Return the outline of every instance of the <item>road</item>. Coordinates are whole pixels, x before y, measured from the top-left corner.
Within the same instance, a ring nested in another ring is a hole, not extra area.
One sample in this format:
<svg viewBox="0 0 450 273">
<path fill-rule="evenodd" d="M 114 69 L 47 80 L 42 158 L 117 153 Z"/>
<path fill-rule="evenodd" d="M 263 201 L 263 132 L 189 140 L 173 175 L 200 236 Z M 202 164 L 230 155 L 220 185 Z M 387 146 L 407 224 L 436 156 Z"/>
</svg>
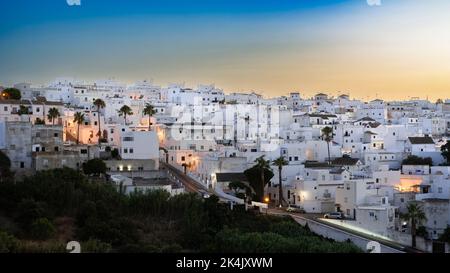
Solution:
<svg viewBox="0 0 450 273">
<path fill-rule="evenodd" d="M 297 223 L 302 218 L 307 219 L 316 223 L 327 226 L 334 229 L 354 235 L 359 237 L 378 242 L 387 248 L 391 248 L 396 250 L 400 252 L 413 253 L 425 253 L 421 251 L 398 243 L 393 241 L 387 240 L 377 237 L 372 236 L 368 234 L 360 232 L 338 225 L 333 224 L 329 222 L 323 221 L 323 214 L 316 214 L 308 213 L 304 214 L 296 213 L 289 213 L 283 210 L 276 208 L 267 210 L 269 214 L 283 216 L 290 215 Z"/>
<path fill-rule="evenodd" d="M 186 175 L 180 170 L 164 162 L 160 162 L 161 166 L 166 169 L 182 184 L 187 192 L 196 193 L 200 193 L 201 190 L 204 190 L 208 191 L 208 189 L 203 185 Z"/>
<path fill-rule="evenodd" d="M 204 185 L 198 182 L 187 175 L 182 171 L 171 165 L 164 162 L 160 162 L 161 166 L 169 171 L 169 175 L 173 177 L 176 182 L 180 182 L 185 188 L 186 191 L 192 193 L 200 193 L 203 191 L 209 192 L 211 194 L 218 196 L 220 201 L 227 203 L 231 202 L 240 204 L 239 199 L 233 196 L 230 196 L 221 192 L 209 189 Z"/>
</svg>

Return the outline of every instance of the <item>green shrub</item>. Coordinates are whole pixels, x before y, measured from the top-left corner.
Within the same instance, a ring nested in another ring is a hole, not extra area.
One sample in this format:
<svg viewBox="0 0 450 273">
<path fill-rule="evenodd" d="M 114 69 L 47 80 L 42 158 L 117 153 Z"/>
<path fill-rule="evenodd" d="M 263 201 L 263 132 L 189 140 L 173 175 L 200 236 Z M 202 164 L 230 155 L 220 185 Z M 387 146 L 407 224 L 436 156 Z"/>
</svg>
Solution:
<svg viewBox="0 0 450 273">
<path fill-rule="evenodd" d="M 13 252 L 17 250 L 18 242 L 18 241 L 15 237 L 11 235 L 6 232 L 0 230 L 0 253 L 9 253 Z"/>
<path fill-rule="evenodd" d="M 56 230 L 53 224 L 46 218 L 40 218 L 38 219 L 32 223 L 30 232 L 33 238 L 39 240 L 46 240 L 50 238 L 55 235 L 56 231 Z"/>
</svg>

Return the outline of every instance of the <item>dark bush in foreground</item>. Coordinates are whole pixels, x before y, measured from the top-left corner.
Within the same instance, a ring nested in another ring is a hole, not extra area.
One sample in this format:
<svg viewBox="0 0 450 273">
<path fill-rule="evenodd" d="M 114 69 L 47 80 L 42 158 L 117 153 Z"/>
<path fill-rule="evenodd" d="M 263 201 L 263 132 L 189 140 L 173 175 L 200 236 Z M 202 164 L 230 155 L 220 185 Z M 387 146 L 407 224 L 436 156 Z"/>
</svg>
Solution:
<svg viewBox="0 0 450 273">
<path fill-rule="evenodd" d="M 231 211 L 228 205 L 220 203 L 216 196 L 204 200 L 195 194 L 184 194 L 173 196 L 162 190 L 126 195 L 120 194 L 113 185 L 105 181 L 91 181 L 77 170 L 65 169 L 40 172 L 21 181 L 7 181 L 0 183 L 0 223 L 6 223 L 15 227 L 12 233 L 1 232 L 2 227 L 0 224 L 0 252 L 68 252 L 65 248 L 68 241 L 80 241 L 82 252 L 128 252 L 132 253 L 213 252 L 263 253 L 272 252 L 356 252 L 361 251 L 350 243 L 338 243 L 317 236 L 291 219 L 287 218 L 256 214 L 252 211 L 245 211 L 242 206 L 237 206 Z M 66 219 L 61 222 L 56 219 Z"/>
</svg>

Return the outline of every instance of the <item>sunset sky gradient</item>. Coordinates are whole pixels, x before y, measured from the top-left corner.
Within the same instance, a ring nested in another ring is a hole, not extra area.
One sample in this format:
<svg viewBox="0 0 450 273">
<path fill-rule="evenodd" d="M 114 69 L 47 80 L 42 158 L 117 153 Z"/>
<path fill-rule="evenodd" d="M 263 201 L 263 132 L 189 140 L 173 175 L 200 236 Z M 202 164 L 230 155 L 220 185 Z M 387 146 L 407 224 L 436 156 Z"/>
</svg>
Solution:
<svg viewBox="0 0 450 273">
<path fill-rule="evenodd" d="M 294 91 L 310 96 L 319 91 L 335 95 L 348 92 L 354 97 L 365 99 L 381 98 L 388 99 L 406 99 L 416 97 L 435 99 L 450 98 L 450 0 L 383 0 L 381 6 L 369 6 L 365 0 L 159 0 L 133 1 L 81 0 L 81 6 L 69 6 L 65 0 L 1 0 L 0 7 L 2 14 L 0 25 L 0 86 L 25 81 L 43 85 L 57 77 L 72 76 L 86 81 L 114 77 L 127 83 L 145 79 L 154 79 L 156 84 L 164 85 L 170 82 L 183 82 L 191 86 L 201 83 L 214 83 L 227 92 L 256 91 L 268 96 L 281 95 Z"/>
</svg>

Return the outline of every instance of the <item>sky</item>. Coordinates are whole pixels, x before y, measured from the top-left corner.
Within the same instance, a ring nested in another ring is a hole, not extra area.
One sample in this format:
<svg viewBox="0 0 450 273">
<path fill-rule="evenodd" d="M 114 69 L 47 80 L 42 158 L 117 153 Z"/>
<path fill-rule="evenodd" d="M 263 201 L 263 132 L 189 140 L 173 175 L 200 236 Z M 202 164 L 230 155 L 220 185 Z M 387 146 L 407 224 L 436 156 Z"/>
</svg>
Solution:
<svg viewBox="0 0 450 273">
<path fill-rule="evenodd" d="M 450 98 L 450 0 L 202 0 L 0 0 L 0 85 L 8 86 L 18 82 L 45 84 L 58 77 L 72 77 L 89 81 L 112 78 L 127 83 L 147 79 L 163 86 L 170 82 L 184 83 L 188 86 L 214 83 L 226 92 L 258 92 L 266 96 L 277 96 L 296 91 L 307 97 L 319 92 L 337 95 L 345 93 L 360 99 L 405 99 L 416 97 L 433 99 Z"/>
</svg>

